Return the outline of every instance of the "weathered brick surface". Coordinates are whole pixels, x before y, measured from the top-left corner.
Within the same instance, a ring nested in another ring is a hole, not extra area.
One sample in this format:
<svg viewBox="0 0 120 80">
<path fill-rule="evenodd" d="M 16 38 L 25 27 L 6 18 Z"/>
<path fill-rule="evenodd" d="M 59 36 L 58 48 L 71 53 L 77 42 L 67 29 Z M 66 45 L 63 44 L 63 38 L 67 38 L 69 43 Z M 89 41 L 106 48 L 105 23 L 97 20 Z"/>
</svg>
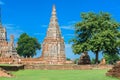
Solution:
<svg viewBox="0 0 120 80">
<path fill-rule="evenodd" d="M 7 37 L 6 30 L 2 25 L 0 21 L 0 57 L 5 57 L 3 58 L 10 57 L 18 58 L 19 56 L 17 53 L 17 52 L 14 46 L 14 37 L 12 34 L 10 37 L 10 42 L 7 41 Z"/>
<path fill-rule="evenodd" d="M 72 64 L 68 65 L 42 65 L 38 64 L 36 65 L 32 64 L 28 64 L 23 67 L 26 69 L 33 69 L 46 70 L 86 70 L 99 69 L 110 69 L 113 67 L 110 65 L 103 65 L 105 66 L 97 65 L 98 66 L 94 65 L 76 65 Z"/>
<path fill-rule="evenodd" d="M 13 58 L 0 58 L 0 64 L 5 64 L 3 63 L 7 64 L 5 63 L 9 64 L 14 62 Z"/>
<path fill-rule="evenodd" d="M 120 63 L 119 63 L 115 65 L 113 65 L 115 66 L 106 73 L 107 76 L 111 76 L 120 78 Z"/>
<path fill-rule="evenodd" d="M 56 11 L 55 6 L 53 6 L 51 19 L 50 20 L 49 26 L 47 32 L 47 34 L 42 45 L 42 54 L 41 59 L 42 57 L 44 62 L 45 60 L 45 64 L 65 64 L 66 60 L 65 53 L 65 47 L 64 40 L 61 35 L 61 31 L 60 31 L 56 15 Z"/>
<path fill-rule="evenodd" d="M 22 58 L 20 63 L 25 64 L 45 64 L 45 60 L 44 62 L 42 58 Z"/>
<path fill-rule="evenodd" d="M 91 64 L 90 57 L 87 52 L 83 52 L 85 53 L 82 53 L 78 62 L 79 65 Z"/>
</svg>

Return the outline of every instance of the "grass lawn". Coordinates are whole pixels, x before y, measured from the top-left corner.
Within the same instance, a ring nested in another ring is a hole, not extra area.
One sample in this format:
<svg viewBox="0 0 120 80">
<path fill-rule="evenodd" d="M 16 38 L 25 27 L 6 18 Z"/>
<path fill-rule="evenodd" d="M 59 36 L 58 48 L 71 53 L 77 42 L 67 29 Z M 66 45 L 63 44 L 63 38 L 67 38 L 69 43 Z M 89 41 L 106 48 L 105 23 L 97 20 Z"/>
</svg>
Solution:
<svg viewBox="0 0 120 80">
<path fill-rule="evenodd" d="M 15 75 L 17 76 L 13 78 L 0 78 L 0 80 L 120 80 L 120 79 L 112 78 L 113 77 L 108 77 L 104 74 L 108 71 L 106 70 L 20 70 L 22 71 L 13 72 L 14 76 Z"/>
<path fill-rule="evenodd" d="M 0 66 L 11 66 L 11 64 L 0 64 Z"/>
</svg>

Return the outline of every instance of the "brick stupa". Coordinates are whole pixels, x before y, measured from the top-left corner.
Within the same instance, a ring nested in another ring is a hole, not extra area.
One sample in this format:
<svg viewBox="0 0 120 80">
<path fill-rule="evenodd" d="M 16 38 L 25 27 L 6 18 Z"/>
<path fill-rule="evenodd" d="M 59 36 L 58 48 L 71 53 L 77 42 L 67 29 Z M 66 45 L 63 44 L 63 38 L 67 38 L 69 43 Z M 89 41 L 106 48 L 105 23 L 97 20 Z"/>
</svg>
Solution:
<svg viewBox="0 0 120 80">
<path fill-rule="evenodd" d="M 65 51 L 65 47 L 64 40 L 61 35 L 61 32 L 59 28 L 58 21 L 56 15 L 56 10 L 55 5 L 53 5 L 52 12 L 52 14 L 49 25 L 47 32 L 47 34 L 44 40 L 42 47 L 42 54 L 41 58 L 45 61 L 46 64 L 64 64 L 66 62 Z"/>
</svg>

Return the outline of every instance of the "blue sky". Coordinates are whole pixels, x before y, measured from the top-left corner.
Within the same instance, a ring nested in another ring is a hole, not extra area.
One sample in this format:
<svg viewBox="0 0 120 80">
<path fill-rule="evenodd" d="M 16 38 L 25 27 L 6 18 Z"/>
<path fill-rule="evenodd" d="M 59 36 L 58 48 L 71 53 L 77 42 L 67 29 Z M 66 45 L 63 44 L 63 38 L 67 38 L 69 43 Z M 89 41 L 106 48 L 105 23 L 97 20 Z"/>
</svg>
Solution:
<svg viewBox="0 0 120 80">
<path fill-rule="evenodd" d="M 70 58 L 77 58 L 80 56 L 78 55 L 74 55 L 71 48 L 71 44 L 68 44 L 68 40 L 70 40 L 73 36 L 74 38 L 74 31 L 73 27 L 75 23 L 81 20 L 80 17 L 80 13 L 83 12 L 91 12 L 89 11 L 95 12 L 97 13 L 101 11 L 105 12 L 109 12 L 112 16 L 114 18 L 118 21 L 120 22 L 120 0 L 0 0 L 0 4 L 2 5 L 2 22 L 5 27 L 6 27 L 8 36 L 8 41 L 9 39 L 10 34 L 13 34 L 15 37 L 15 42 L 18 39 L 20 34 L 24 32 L 28 33 L 31 36 L 35 37 L 40 41 L 38 42 L 42 43 L 46 34 L 51 15 L 52 5 L 55 4 L 56 6 L 57 11 L 57 15 L 61 31 L 65 41 L 66 49 L 66 56 Z M 95 57 L 93 53 L 90 53 L 91 57 Z M 39 50 L 37 56 L 40 56 L 40 52 Z"/>
</svg>

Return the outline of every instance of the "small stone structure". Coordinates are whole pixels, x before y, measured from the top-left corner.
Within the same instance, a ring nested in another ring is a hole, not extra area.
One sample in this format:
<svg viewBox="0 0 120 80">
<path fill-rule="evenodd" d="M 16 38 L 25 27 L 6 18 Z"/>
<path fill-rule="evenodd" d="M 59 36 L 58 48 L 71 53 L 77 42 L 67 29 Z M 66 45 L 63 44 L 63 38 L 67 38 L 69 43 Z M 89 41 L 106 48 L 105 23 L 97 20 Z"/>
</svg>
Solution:
<svg viewBox="0 0 120 80">
<path fill-rule="evenodd" d="M 100 63 L 100 65 L 106 65 L 106 61 L 105 58 L 103 58 Z"/>
<path fill-rule="evenodd" d="M 105 74 L 108 76 L 112 76 L 115 77 L 120 78 L 120 63 L 117 64 Z"/>
<path fill-rule="evenodd" d="M 78 62 L 78 66 L 79 65 L 91 64 L 90 57 L 87 52 L 83 52 L 85 53 L 82 53 Z"/>
</svg>

